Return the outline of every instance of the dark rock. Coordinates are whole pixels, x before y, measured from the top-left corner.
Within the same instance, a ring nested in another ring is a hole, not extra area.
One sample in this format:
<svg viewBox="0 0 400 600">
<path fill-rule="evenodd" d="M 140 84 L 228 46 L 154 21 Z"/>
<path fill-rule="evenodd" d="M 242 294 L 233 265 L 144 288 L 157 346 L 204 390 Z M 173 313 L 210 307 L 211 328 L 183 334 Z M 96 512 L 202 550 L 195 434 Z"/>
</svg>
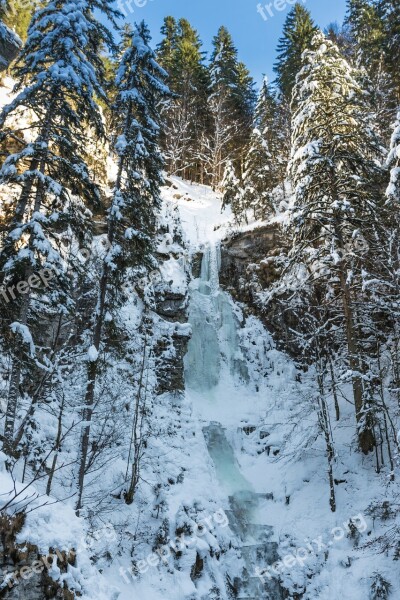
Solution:
<svg viewBox="0 0 400 600">
<path fill-rule="evenodd" d="M 0 22 L 0 71 L 6 70 L 12 62 L 17 56 L 22 47 L 22 42 L 18 36 L 7 27 L 4 23 Z"/>
<path fill-rule="evenodd" d="M 155 353 L 157 360 L 157 367 L 158 393 L 161 394 L 169 392 L 183 392 L 185 388 L 184 365 L 184 358 L 186 354 L 190 336 L 190 326 L 178 325 L 171 331 L 167 331 L 165 335 L 160 338 L 155 349 Z"/>
<path fill-rule="evenodd" d="M 203 253 L 202 252 L 198 252 L 192 256 L 192 273 L 193 279 L 196 279 L 200 277 L 201 273 L 201 269 L 203 257 Z"/>
<path fill-rule="evenodd" d="M 223 241 L 221 248 L 221 264 L 220 279 L 221 285 L 227 289 L 236 300 L 246 305 L 249 312 L 256 315 L 274 336 L 277 346 L 291 354 L 295 358 L 299 356 L 301 352 L 294 344 L 290 333 L 291 329 L 298 326 L 298 322 L 294 321 L 294 316 L 285 310 L 285 296 L 281 296 L 265 305 L 262 298 L 263 292 L 269 289 L 281 277 L 283 266 L 283 257 L 288 255 L 289 241 L 285 237 L 283 230 L 277 222 L 250 231 L 237 234 Z"/>
<path fill-rule="evenodd" d="M 156 313 L 163 317 L 173 322 L 187 323 L 188 295 L 179 294 L 171 291 L 167 288 L 158 289 L 156 296 Z"/>
</svg>

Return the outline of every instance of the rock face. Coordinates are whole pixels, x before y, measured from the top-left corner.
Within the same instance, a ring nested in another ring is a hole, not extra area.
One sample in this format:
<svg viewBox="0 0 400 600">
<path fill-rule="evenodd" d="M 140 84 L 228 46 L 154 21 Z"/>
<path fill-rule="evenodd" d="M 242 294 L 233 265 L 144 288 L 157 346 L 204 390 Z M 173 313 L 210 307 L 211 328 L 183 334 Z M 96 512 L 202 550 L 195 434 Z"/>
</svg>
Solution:
<svg viewBox="0 0 400 600">
<path fill-rule="evenodd" d="M 4 23 L 0 22 L 0 71 L 6 70 L 11 63 L 17 56 L 22 46 L 22 42 L 19 37 L 10 30 Z"/>
<path fill-rule="evenodd" d="M 249 311 L 261 319 L 267 328 L 275 337 L 277 345 L 295 357 L 299 355 L 299 350 L 289 340 L 288 330 L 294 325 L 283 309 L 285 299 L 281 297 L 278 301 L 272 301 L 266 306 L 262 299 L 263 293 L 275 282 L 279 279 L 282 271 L 282 262 L 281 257 L 287 253 L 289 246 L 289 240 L 285 238 L 284 234 L 279 224 L 273 223 L 253 230 L 237 234 L 223 241 L 221 248 L 221 262 L 220 281 L 222 286 L 229 291 L 236 300 L 247 305 Z"/>
<path fill-rule="evenodd" d="M 58 599 L 67 600 L 73 600 L 75 596 L 65 584 L 61 585 L 50 577 L 49 572 L 54 560 L 62 573 L 66 572 L 69 564 L 74 566 L 74 559 L 64 553 L 55 554 L 51 552 L 45 557 L 40 555 L 37 548 L 30 544 L 16 544 L 16 536 L 20 531 L 24 522 L 24 516 L 21 512 L 14 517 L 0 516 L 0 536 L 1 540 L 0 551 L 1 574 L 0 587 L 0 597 L 9 600 L 54 600 Z"/>
<path fill-rule="evenodd" d="M 220 277 L 221 283 L 233 294 L 236 287 L 240 296 L 238 300 L 251 304 L 255 304 L 257 291 L 265 289 L 279 277 L 279 272 L 274 264 L 276 259 L 285 247 L 282 231 L 277 223 L 239 234 L 223 242 L 221 249 L 221 272 Z"/>
</svg>

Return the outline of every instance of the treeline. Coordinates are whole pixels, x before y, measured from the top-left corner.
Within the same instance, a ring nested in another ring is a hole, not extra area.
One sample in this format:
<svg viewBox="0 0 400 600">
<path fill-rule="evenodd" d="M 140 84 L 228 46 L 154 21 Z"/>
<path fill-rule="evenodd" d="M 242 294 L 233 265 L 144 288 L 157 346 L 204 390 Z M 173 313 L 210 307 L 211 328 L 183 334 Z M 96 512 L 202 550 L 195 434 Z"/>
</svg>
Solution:
<svg viewBox="0 0 400 600">
<path fill-rule="evenodd" d="M 238 53 L 231 36 L 225 27 L 221 27 L 213 40 L 213 49 L 208 62 L 198 34 L 186 19 L 176 20 L 172 17 L 167 17 L 162 28 L 163 39 L 157 49 L 158 60 L 169 74 L 168 83 L 174 95 L 165 108 L 167 126 L 163 138 L 163 147 L 169 172 L 191 180 L 215 186 L 221 183 L 228 160 L 233 162 L 239 174 L 244 171 L 245 152 L 251 133 L 253 113 L 256 97 L 255 84 L 247 68 L 238 58 Z"/>
<path fill-rule="evenodd" d="M 293 95 L 296 78 L 303 65 L 303 52 L 312 48 L 312 41 L 317 29 L 310 13 L 301 3 L 297 3 L 288 15 L 278 47 L 278 57 L 275 65 L 276 79 L 273 83 L 264 82 L 256 100 L 254 83 L 246 67 L 240 62 L 231 35 L 223 26 L 214 39 L 211 56 L 207 60 L 198 34 L 185 19 L 166 18 L 162 29 L 163 39 L 157 50 L 159 62 L 169 72 L 169 84 L 174 95 L 165 108 L 167 123 L 163 144 L 169 172 L 197 182 L 206 183 L 224 190 L 224 203 L 231 205 L 237 222 L 245 220 L 249 210 L 258 218 L 263 218 L 277 210 L 282 198 L 278 185 L 286 196 L 285 182 L 291 144 L 292 118 L 298 101 Z M 325 36 L 336 45 L 341 55 L 357 73 L 357 79 L 365 92 L 365 101 L 374 116 L 374 128 L 381 136 L 383 144 L 388 147 L 391 134 L 391 126 L 399 100 L 400 84 L 398 68 L 399 45 L 399 7 L 393 0 L 349 0 L 347 16 L 343 25 L 332 24 L 326 29 Z"/>
</svg>

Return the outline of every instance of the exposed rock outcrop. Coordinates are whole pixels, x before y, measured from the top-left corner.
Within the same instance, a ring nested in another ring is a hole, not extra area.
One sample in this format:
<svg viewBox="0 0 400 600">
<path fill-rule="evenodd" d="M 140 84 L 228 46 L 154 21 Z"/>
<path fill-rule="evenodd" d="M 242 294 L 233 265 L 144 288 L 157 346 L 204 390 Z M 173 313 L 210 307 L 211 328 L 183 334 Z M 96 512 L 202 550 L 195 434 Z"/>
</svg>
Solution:
<svg viewBox="0 0 400 600">
<path fill-rule="evenodd" d="M 58 568 L 64 574 L 67 570 L 69 565 L 75 565 L 75 555 L 73 551 L 69 557 L 64 553 L 49 551 L 48 556 L 41 556 L 36 546 L 29 544 L 16 544 L 16 536 L 23 527 L 25 516 L 21 513 L 12 518 L 6 515 L 0 516 L 0 535 L 1 539 L 0 556 L 1 570 L 0 597 L 9 600 L 50 600 L 55 599 L 74 600 L 75 594 L 68 589 L 65 583 L 61 585 L 52 579 L 49 573 L 53 565 L 54 560 Z"/>
<path fill-rule="evenodd" d="M 7 27 L 4 23 L 0 22 L 0 71 L 3 71 L 7 69 L 11 63 L 17 56 L 22 46 L 22 42 L 18 36 Z"/>
<path fill-rule="evenodd" d="M 291 321 L 292 315 L 284 312 L 285 297 L 269 302 L 267 306 L 263 300 L 263 293 L 275 282 L 279 280 L 282 272 L 282 256 L 287 255 L 290 240 L 286 239 L 279 223 L 272 223 L 253 230 L 237 234 L 223 241 L 221 248 L 221 260 L 220 281 L 222 286 L 238 301 L 245 304 L 250 312 L 260 318 L 267 328 L 275 337 L 277 345 L 295 357 L 299 355 L 299 349 L 294 346 L 289 335 L 289 329 L 295 324 Z"/>
</svg>

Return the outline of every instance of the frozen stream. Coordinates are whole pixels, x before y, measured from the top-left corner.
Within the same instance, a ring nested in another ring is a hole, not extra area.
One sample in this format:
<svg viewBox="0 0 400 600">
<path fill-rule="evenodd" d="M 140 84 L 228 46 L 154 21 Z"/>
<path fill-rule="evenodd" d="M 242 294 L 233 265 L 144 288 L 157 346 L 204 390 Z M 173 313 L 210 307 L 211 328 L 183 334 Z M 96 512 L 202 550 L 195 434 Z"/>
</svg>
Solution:
<svg viewBox="0 0 400 600">
<path fill-rule="evenodd" d="M 266 500 L 266 494 L 257 494 L 242 473 L 226 431 L 220 422 L 213 420 L 214 408 L 219 399 L 221 381 L 235 381 L 245 396 L 249 376 L 246 361 L 241 350 L 238 332 L 240 324 L 231 299 L 219 286 L 219 272 L 220 262 L 219 247 L 215 245 L 207 245 L 203 256 L 200 278 L 192 282 L 189 320 L 192 326 L 193 334 L 185 361 L 187 391 L 196 399 L 197 406 L 204 422 L 203 430 L 210 456 L 214 464 L 219 483 L 229 499 L 230 509 L 230 527 L 242 542 L 242 551 L 245 567 L 236 580 L 238 598 L 252 600 L 281 600 L 282 596 L 279 586 L 273 581 L 264 586 L 254 574 L 256 567 L 271 564 L 277 560 L 277 543 L 272 541 L 273 531 L 268 525 L 260 524 L 259 513 L 260 502 Z M 229 405 L 225 404 L 224 410 L 229 411 Z"/>
</svg>

